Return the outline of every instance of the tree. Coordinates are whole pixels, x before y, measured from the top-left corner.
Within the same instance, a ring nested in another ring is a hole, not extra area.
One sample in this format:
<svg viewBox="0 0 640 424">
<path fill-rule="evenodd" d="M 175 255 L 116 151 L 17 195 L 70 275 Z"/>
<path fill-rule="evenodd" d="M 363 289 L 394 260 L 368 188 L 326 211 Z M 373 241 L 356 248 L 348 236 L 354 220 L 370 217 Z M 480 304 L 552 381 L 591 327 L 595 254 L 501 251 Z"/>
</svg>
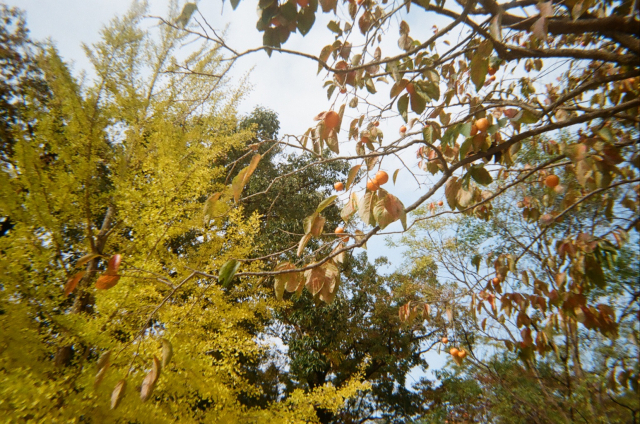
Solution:
<svg viewBox="0 0 640 424">
<path fill-rule="evenodd" d="M 0 161 L 5 165 L 10 164 L 13 153 L 13 147 L 15 143 L 16 133 L 29 130 L 30 119 L 27 101 L 41 103 L 49 94 L 46 86 L 43 82 L 42 75 L 34 59 L 33 43 L 29 38 L 25 23 L 24 17 L 18 9 L 0 5 L 0 49 L 3 53 L 0 59 L 0 67 L 2 74 L 0 81 Z M 13 226 L 10 216 L 3 216 L 0 225 L 0 237 L 7 233 Z"/>
<path fill-rule="evenodd" d="M 51 95 L 44 103 L 26 102 L 33 129 L 16 134 L 11 165 L 3 166 L 0 173 L 0 216 L 11 216 L 15 226 L 1 239 L 0 318 L 0 408 L 9 421 L 168 422 L 196 422 L 254 420 L 313 420 L 315 404 L 333 410 L 362 386 L 357 378 L 338 388 L 325 386 L 308 394 L 298 390 L 282 403 L 278 399 L 261 407 L 244 407 L 237 401 L 242 396 L 261 397 L 261 388 L 250 383 L 239 362 L 260 356 L 265 348 L 257 344 L 250 327 L 262 325 L 274 302 L 254 279 L 233 279 L 236 269 L 260 271 L 260 262 L 239 263 L 250 256 L 260 226 L 257 214 L 247 215 L 239 208 L 211 220 L 203 210 L 208 196 L 217 190 L 243 190 L 217 183 L 226 170 L 215 161 L 254 136 L 250 130 L 237 130 L 235 105 L 242 92 L 226 88 L 224 79 L 183 74 L 181 66 L 207 74 L 225 74 L 227 69 L 217 50 L 202 46 L 180 63 L 178 48 L 185 39 L 180 32 L 165 26 L 154 35 L 139 28 L 145 7 L 136 3 L 124 17 L 115 19 L 102 32 L 103 40 L 87 50 L 97 75 L 93 84 L 80 85 L 51 45 L 37 54 L 37 62 Z"/>
<path fill-rule="evenodd" d="M 305 258 L 300 266 L 285 262 L 271 271 L 238 275 L 284 275 L 291 289 L 300 288 L 299 277 L 315 295 L 330 301 L 333 297 L 335 257 L 364 244 L 391 223 L 400 220 L 407 229 L 416 221 L 405 215 L 425 205 L 437 208 L 430 200 L 444 190 L 450 214 L 476 214 L 488 218 L 493 205 L 513 187 L 523 187 L 533 179 L 547 181 L 547 194 L 564 200 L 547 207 L 537 200 L 527 207 L 528 218 L 541 224 L 531 242 L 548 238 L 560 221 L 589 201 L 597 201 L 614 212 L 606 215 L 614 231 L 586 237 L 578 230 L 549 241 L 556 248 L 547 254 L 558 264 L 567 259 L 567 284 L 542 293 L 522 289 L 515 295 L 540 297 L 545 303 L 554 302 L 549 293 L 563 297 L 590 290 L 594 273 L 601 275 L 610 255 L 621 248 L 628 232 L 637 231 L 640 221 L 632 214 L 638 207 L 638 154 L 637 150 L 638 80 L 638 10 L 635 2 L 522 2 L 498 3 L 493 0 L 469 1 L 460 4 L 445 1 L 383 2 L 367 1 L 359 2 L 320 1 L 322 12 L 336 15 L 328 27 L 336 38 L 317 55 L 283 48 L 291 32 L 308 33 L 318 12 L 318 2 L 260 2 L 258 29 L 264 33 L 264 46 L 240 52 L 205 25 L 193 25 L 185 31 L 219 45 L 231 61 L 260 50 L 298 55 L 318 62 L 319 70 L 328 71 L 327 96 L 344 104 L 317 116 L 318 125 L 296 138 L 299 149 L 317 155 L 316 166 L 323 166 L 332 159 L 353 161 L 354 176 L 361 165 L 371 172 L 381 167 L 387 157 L 417 150 L 418 162 L 407 169 L 428 186 L 408 207 L 384 189 L 366 190 L 361 198 L 356 194 L 343 202 L 345 219 L 357 208 L 361 221 L 351 221 L 349 232 L 361 231 L 353 243 Z M 521 261 L 536 243 L 517 247 L 512 256 L 491 257 L 498 285 L 512 278 L 523 284 L 521 274 L 527 264 Z M 438 18 L 443 24 L 430 35 L 413 30 L 407 22 L 415 15 Z M 375 123 L 399 115 L 405 122 L 399 138 L 389 141 Z M 588 302 L 581 306 L 601 317 L 593 324 L 604 334 L 611 333 L 609 313 Z M 518 160 L 532 146 L 538 146 L 549 155 L 546 161 L 532 165 Z M 393 27 L 398 30 L 398 51 L 384 57 L 381 46 Z M 320 215 L 312 215 L 300 246 L 321 233 Z M 361 103 L 375 113 L 352 116 L 347 126 L 348 106 L 357 109 Z M 586 243 L 599 245 L 596 253 L 579 248 L 575 255 L 567 255 L 566 249 Z M 528 356 L 528 332 L 512 348 Z M 337 156 L 347 142 L 355 139 L 355 155 Z M 390 100 L 374 96 L 387 83 Z M 473 289 L 471 300 L 495 294 Z M 452 298 L 440 301 L 461 307 L 466 301 Z M 571 136 L 558 143 L 559 130 L 568 131 Z M 346 183 L 353 195 L 362 185 Z M 443 38 L 453 35 L 461 41 L 453 44 Z M 580 317 L 571 312 L 566 319 L 575 323 Z M 433 178 L 417 173 L 416 168 L 432 174 Z M 626 196 L 613 196 L 619 190 L 628 190 Z M 491 189 L 487 187 L 494 181 L 501 181 Z"/>
<path fill-rule="evenodd" d="M 471 354 L 458 378 L 482 393 L 481 409 L 475 401 L 461 411 L 451 409 L 443 411 L 458 417 L 462 414 L 482 420 L 500 417 L 511 422 L 571 422 L 585 418 L 616 422 L 637 420 L 640 409 L 637 399 L 637 382 L 631 381 L 637 373 L 637 346 L 627 342 L 638 337 L 637 317 L 640 307 L 637 296 L 638 262 L 640 255 L 637 246 L 620 240 L 617 247 L 602 241 L 605 235 L 620 230 L 610 222 L 616 214 L 626 215 L 624 211 L 603 211 L 601 201 L 585 200 L 574 213 L 549 228 L 530 215 L 531 204 L 538 199 L 547 209 L 567 200 L 564 196 L 550 195 L 543 182 L 532 180 L 528 186 L 508 190 L 506 197 L 492 202 L 493 209 L 476 215 L 459 218 L 454 233 L 444 217 L 419 222 L 402 241 L 410 247 L 409 259 L 431 258 L 437 264 L 439 280 L 450 280 L 458 297 L 467 297 L 481 286 L 479 297 L 468 301 L 469 309 L 459 311 L 468 316 L 475 316 L 450 338 L 453 343 L 468 350 Z M 520 266 L 526 266 L 519 279 L 493 280 L 493 260 L 480 261 L 481 257 L 499 258 L 527 245 L 531 246 L 519 261 Z M 535 166 L 548 160 L 548 155 L 533 148 L 522 153 L 522 161 Z M 577 242 L 562 250 L 563 240 L 553 247 L 552 240 L 580 232 Z M 618 203 L 628 194 L 623 190 L 609 192 L 611 205 Z M 575 289 L 580 265 L 586 269 L 580 292 Z M 490 354 L 487 350 L 503 342 L 509 351 Z M 595 268 L 593 256 L 606 255 L 602 269 Z M 555 246 L 565 253 L 558 262 L 549 253 Z M 560 173 L 569 186 L 579 187 L 579 181 Z M 546 227 L 544 237 L 537 236 Z M 460 258 L 452 263 L 451 257 Z"/>
</svg>

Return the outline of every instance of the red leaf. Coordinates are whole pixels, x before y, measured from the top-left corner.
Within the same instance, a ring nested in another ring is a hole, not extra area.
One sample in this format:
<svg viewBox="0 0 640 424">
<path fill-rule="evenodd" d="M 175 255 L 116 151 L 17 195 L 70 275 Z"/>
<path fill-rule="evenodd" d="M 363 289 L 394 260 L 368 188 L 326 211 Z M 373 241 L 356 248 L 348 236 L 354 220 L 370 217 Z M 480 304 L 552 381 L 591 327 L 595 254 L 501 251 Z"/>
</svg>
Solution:
<svg viewBox="0 0 640 424">
<path fill-rule="evenodd" d="M 83 277 L 85 275 L 85 271 L 82 271 L 77 273 L 70 278 L 69 278 L 64 287 L 64 293 L 65 297 L 69 295 L 77 286 L 79 282 Z"/>
<path fill-rule="evenodd" d="M 118 282 L 121 276 L 110 271 L 107 271 L 98 278 L 95 285 L 97 289 L 104 290 L 109 289 L 115 286 Z"/>
<path fill-rule="evenodd" d="M 120 254 L 114 254 L 109 261 L 107 266 L 109 271 L 116 272 L 118 271 L 121 261 L 122 258 Z"/>
</svg>

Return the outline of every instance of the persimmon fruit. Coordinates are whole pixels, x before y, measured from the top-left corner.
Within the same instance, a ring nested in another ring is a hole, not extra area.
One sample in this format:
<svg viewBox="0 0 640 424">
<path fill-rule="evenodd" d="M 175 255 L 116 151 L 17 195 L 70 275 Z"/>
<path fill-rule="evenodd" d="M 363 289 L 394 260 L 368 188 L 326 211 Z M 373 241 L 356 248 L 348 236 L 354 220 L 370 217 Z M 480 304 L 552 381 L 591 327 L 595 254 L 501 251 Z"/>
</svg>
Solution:
<svg viewBox="0 0 640 424">
<path fill-rule="evenodd" d="M 485 118 L 481 118 L 477 120 L 475 124 L 478 130 L 478 131 L 482 132 L 486 131 L 489 127 L 489 121 Z"/>
<path fill-rule="evenodd" d="M 337 182 L 335 183 L 334 184 L 334 189 L 337 191 L 343 191 L 344 189 L 345 188 L 343 183 L 341 182 Z"/>
<path fill-rule="evenodd" d="M 556 187 L 559 183 L 559 177 L 555 175 L 548 175 L 544 181 L 544 182 L 547 187 L 552 188 Z"/>
<path fill-rule="evenodd" d="M 437 202 L 438 206 L 443 206 L 444 202 L 441 200 Z"/>
<path fill-rule="evenodd" d="M 457 348 L 454 347 L 450 349 L 449 353 L 453 356 L 457 356 L 459 351 Z"/>
<path fill-rule="evenodd" d="M 474 124 L 471 126 L 470 137 L 472 137 L 478 134 L 478 127 Z"/>
<path fill-rule="evenodd" d="M 445 335 L 443 338 L 442 336 L 441 342 L 444 344 L 448 343 L 448 339 Z"/>
<path fill-rule="evenodd" d="M 377 191 L 379 187 L 379 186 L 376 180 L 374 179 L 370 179 L 367 183 L 367 190 L 372 191 Z"/>
<path fill-rule="evenodd" d="M 405 125 L 402 125 L 400 128 L 400 133 L 404 134 L 405 132 L 406 134 L 407 129 Z"/>
<path fill-rule="evenodd" d="M 378 171 L 375 176 L 375 180 L 376 182 L 379 186 L 383 185 L 388 182 L 389 178 L 387 172 L 383 171 Z"/>
<path fill-rule="evenodd" d="M 463 359 L 467 356 L 467 352 L 464 350 L 459 350 L 456 355 L 458 358 Z"/>
</svg>

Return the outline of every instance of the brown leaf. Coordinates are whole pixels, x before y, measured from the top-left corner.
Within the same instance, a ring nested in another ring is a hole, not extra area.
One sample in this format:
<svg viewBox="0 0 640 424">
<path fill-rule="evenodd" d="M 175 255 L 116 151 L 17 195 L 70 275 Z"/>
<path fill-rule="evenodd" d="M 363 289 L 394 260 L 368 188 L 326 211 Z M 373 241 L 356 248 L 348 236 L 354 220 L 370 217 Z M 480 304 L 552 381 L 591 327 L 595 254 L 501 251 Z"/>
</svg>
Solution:
<svg viewBox="0 0 640 424">
<path fill-rule="evenodd" d="M 297 256 L 301 256 L 307 243 L 309 242 L 312 236 L 310 233 L 306 233 L 300 240 L 297 252 Z"/>
<path fill-rule="evenodd" d="M 101 275 L 96 281 L 95 286 L 97 289 L 104 290 L 109 289 L 115 286 L 118 282 L 121 276 L 117 274 L 110 273 L 110 271 L 107 271 Z"/>
<path fill-rule="evenodd" d="M 67 280 L 64 287 L 64 295 L 65 297 L 69 295 L 76 288 L 78 283 L 82 279 L 85 274 L 85 270 L 77 273 Z"/>
<path fill-rule="evenodd" d="M 327 303 L 331 303 L 334 299 L 339 287 L 340 279 L 338 268 L 332 262 L 328 262 L 323 266 L 325 269 L 325 277 L 327 280 L 323 286 L 319 293 L 319 299 Z"/>
<path fill-rule="evenodd" d="M 358 22 L 359 28 L 362 34 L 365 35 L 370 28 L 372 24 L 373 20 L 373 16 L 370 11 L 366 11 L 360 18 Z"/>
<path fill-rule="evenodd" d="M 532 25 L 531 30 L 532 32 L 535 37 L 541 40 L 546 41 L 548 31 L 546 19 L 545 17 L 541 17 Z"/>
<path fill-rule="evenodd" d="M 318 267 L 305 271 L 306 283 L 306 287 L 314 296 L 322 290 L 325 285 L 329 286 L 326 290 L 332 293 L 336 284 L 336 281 L 339 277 L 339 272 L 335 264 L 327 261 L 326 263 Z"/>
<path fill-rule="evenodd" d="M 119 381 L 118 381 L 112 393 L 111 398 L 111 408 L 112 410 L 116 409 L 124 395 L 126 387 L 126 381 L 127 380 L 123 379 Z"/>
<path fill-rule="evenodd" d="M 292 292 L 296 291 L 303 281 L 302 281 L 301 277 L 301 273 L 297 272 L 293 273 L 290 273 L 275 275 L 276 283 L 279 279 L 284 288 L 288 292 Z M 284 262 L 279 264 L 275 267 L 274 271 L 281 271 L 286 270 L 295 269 L 294 265 L 288 262 Z"/>
<path fill-rule="evenodd" d="M 146 401 L 150 396 L 154 389 L 156 383 L 160 375 L 161 368 L 161 364 L 157 357 L 154 356 L 153 359 L 152 369 L 146 376 L 142 383 L 140 396 L 142 401 Z"/>
</svg>

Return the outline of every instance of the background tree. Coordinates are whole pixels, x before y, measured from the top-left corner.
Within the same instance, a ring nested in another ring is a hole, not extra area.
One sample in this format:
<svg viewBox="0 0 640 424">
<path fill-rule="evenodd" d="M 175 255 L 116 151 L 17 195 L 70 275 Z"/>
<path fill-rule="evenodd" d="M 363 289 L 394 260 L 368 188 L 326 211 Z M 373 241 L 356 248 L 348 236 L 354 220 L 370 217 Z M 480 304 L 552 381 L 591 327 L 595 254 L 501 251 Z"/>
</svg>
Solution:
<svg viewBox="0 0 640 424">
<path fill-rule="evenodd" d="M 418 261 L 427 257 L 436 262 L 440 279 L 452 281 L 456 296 L 464 297 L 483 286 L 477 300 L 471 298 L 465 315 L 476 315 L 450 341 L 469 351 L 470 359 L 457 378 L 481 391 L 483 409 L 473 402 L 461 413 L 481 421 L 497 417 L 514 422 L 573 422 L 577 420 L 632 421 L 638 419 L 637 382 L 631 381 L 638 372 L 637 345 L 627 342 L 638 338 L 637 314 L 640 310 L 637 293 L 639 251 L 636 243 L 627 244 L 620 234 L 625 234 L 620 225 L 633 223 L 632 211 L 612 208 L 607 211 L 601 201 L 585 200 L 574 212 L 552 226 L 543 224 L 531 215 L 533 203 L 547 210 L 567 201 L 566 194 L 559 195 L 546 187 L 543 180 L 529 179 L 526 186 L 508 190 L 506 197 L 493 202 L 491 210 L 460 218 L 457 223 L 447 223 L 444 217 L 419 222 L 403 241 L 410 247 L 409 258 Z M 517 279 L 494 280 L 492 260 L 480 261 L 480 257 L 505 258 L 508 267 L 510 253 L 526 245 L 532 245 L 518 263 L 527 267 Z M 522 154 L 521 160 L 533 167 L 548 160 L 548 154 L 532 148 Z M 610 205 L 618 204 L 630 193 L 623 189 L 608 192 Z M 567 193 L 581 184 L 569 175 L 558 172 L 567 184 Z M 580 291 L 574 290 L 581 272 L 576 267 L 586 268 Z M 504 343 L 509 353 L 492 352 L 497 343 Z M 606 256 L 602 268 L 594 267 L 596 255 Z M 462 414 L 450 406 L 443 411 L 460 419 Z M 616 234 L 617 247 L 606 241 L 606 234 Z M 566 234 L 580 233 L 576 241 L 561 240 Z M 550 253 L 554 248 L 563 253 L 557 262 Z M 533 288 L 533 295 L 521 296 L 527 285 Z M 546 228 L 543 238 L 537 235 Z M 460 258 L 452 263 L 451 257 Z"/>
</svg>

